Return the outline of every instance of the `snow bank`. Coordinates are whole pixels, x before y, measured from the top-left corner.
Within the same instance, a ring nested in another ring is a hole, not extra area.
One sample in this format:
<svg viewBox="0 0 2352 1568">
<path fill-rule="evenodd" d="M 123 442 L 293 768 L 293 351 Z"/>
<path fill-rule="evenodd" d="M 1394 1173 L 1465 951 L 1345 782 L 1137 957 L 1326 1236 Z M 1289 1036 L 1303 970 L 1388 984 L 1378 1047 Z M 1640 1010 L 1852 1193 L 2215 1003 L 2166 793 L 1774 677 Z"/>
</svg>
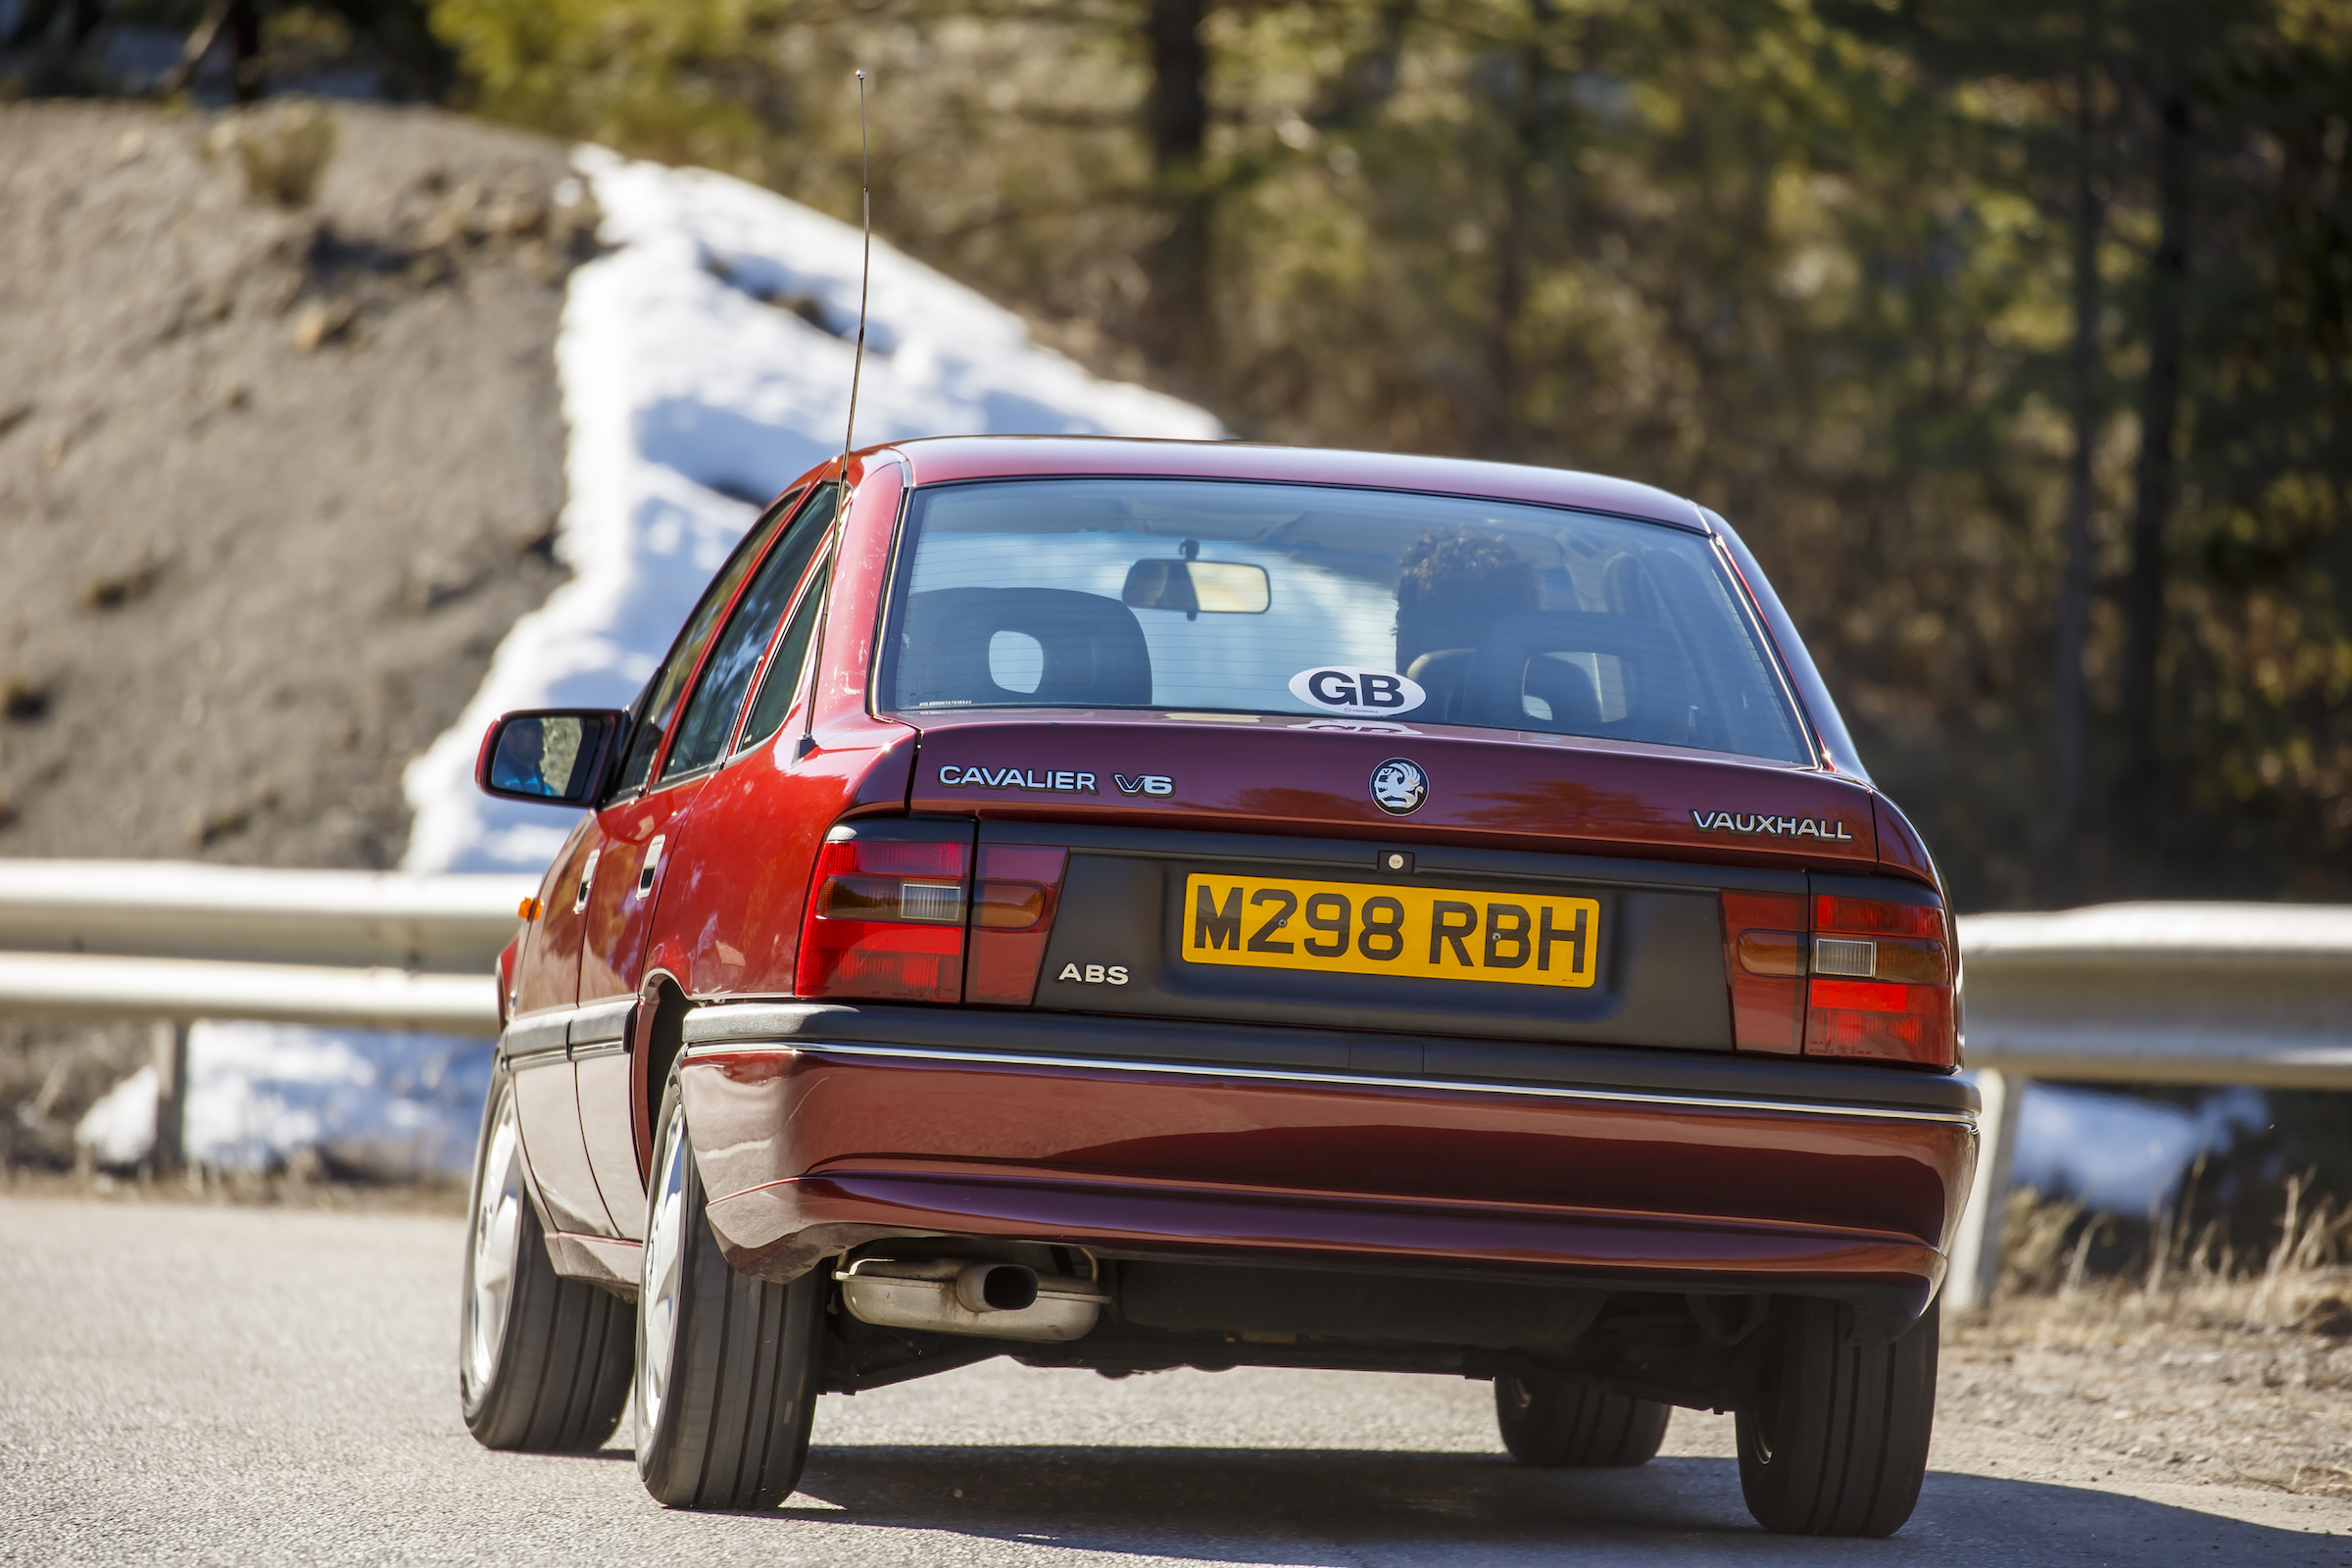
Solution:
<svg viewBox="0 0 2352 1568">
<path fill-rule="evenodd" d="M 555 547 L 573 576 L 508 634 L 467 710 L 404 775 L 415 821 L 404 867 L 413 871 L 541 871 L 568 832 L 572 813 L 480 797 L 470 778 L 478 740 L 498 712 L 529 707 L 623 707 L 650 674 L 710 576 L 769 496 L 842 447 L 857 319 L 859 231 L 753 185 L 704 171 L 670 169 L 585 147 L 574 162 L 605 216 L 601 237 L 612 250 L 573 272 L 555 355 L 568 430 L 568 493 Z M 189 1154 L 232 1168 L 270 1168 L 298 1148 L 316 1148 L 334 1165 L 383 1175 L 466 1171 L 489 1073 L 485 1042 L 210 1022 L 190 1035 Z M 1207 413 L 1138 387 L 1104 382 L 1032 342 L 1020 318 L 877 240 L 873 248 L 867 353 L 858 402 L 858 443 L 956 433 L 1065 433 L 1214 438 L 1224 432 Z M 107 1163 L 135 1163 L 153 1143 L 153 1072 L 103 1102 Z"/>
<path fill-rule="evenodd" d="M 95 1165 L 110 1168 L 129 1167 L 146 1159 L 154 1148 L 162 1082 L 154 1065 L 139 1068 L 115 1085 L 89 1107 L 74 1128 L 74 1143 Z"/>
<path fill-rule="evenodd" d="M 415 871 L 542 870 L 569 826 L 568 813 L 479 797 L 469 777 L 481 732 L 500 711 L 536 706 L 623 706 L 649 675 L 709 577 L 767 497 L 841 448 L 854 351 L 860 245 L 858 230 L 760 188 L 706 171 L 670 169 L 586 148 L 575 159 L 605 216 L 601 236 L 614 250 L 573 272 L 556 357 L 569 435 L 568 498 L 555 548 L 575 575 L 505 639 L 479 691 L 458 723 L 409 768 L 404 781 L 416 817 L 405 865 Z M 1222 431 L 1203 411 L 1138 387 L 1104 382 L 1032 342 L 1021 319 L 877 240 L 873 252 L 867 354 L 858 403 L 858 444 L 943 433 L 1073 433 L 1212 438 Z"/>
<path fill-rule="evenodd" d="M 296 1149 L 315 1149 L 330 1169 L 366 1177 L 467 1176 L 492 1065 L 489 1042 L 429 1034 L 338 1030 L 207 1021 L 191 1029 L 185 1140 L 189 1159 L 225 1169 L 258 1171 L 275 1168 Z"/>
</svg>

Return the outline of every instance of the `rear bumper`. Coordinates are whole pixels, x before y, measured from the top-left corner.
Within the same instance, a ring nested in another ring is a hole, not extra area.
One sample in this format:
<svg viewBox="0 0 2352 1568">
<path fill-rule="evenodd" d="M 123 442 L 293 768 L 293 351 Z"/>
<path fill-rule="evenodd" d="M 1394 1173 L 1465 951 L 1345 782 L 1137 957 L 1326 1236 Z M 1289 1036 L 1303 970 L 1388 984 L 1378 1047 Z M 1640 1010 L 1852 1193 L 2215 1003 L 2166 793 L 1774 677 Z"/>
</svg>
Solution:
<svg viewBox="0 0 2352 1568">
<path fill-rule="evenodd" d="M 738 1269 L 788 1279 L 837 1250 L 893 1235 L 987 1236 L 1082 1246 L 1105 1255 L 1383 1269 L 1435 1267 L 1639 1288 L 1865 1296 L 1895 1310 L 1919 1310 L 1936 1290 L 1975 1158 L 1974 1092 L 1949 1079 L 1693 1054 L 1499 1048 L 1522 1057 L 1509 1079 L 1446 1070 L 1494 1063 L 1478 1044 L 1419 1042 L 1418 1070 L 1402 1070 L 1404 1041 L 1370 1042 L 1399 1066 L 1386 1072 L 1281 1060 L 1336 1049 L 1320 1032 L 900 1008 L 735 1004 L 692 1015 L 681 1083 L 715 1231 Z"/>
</svg>

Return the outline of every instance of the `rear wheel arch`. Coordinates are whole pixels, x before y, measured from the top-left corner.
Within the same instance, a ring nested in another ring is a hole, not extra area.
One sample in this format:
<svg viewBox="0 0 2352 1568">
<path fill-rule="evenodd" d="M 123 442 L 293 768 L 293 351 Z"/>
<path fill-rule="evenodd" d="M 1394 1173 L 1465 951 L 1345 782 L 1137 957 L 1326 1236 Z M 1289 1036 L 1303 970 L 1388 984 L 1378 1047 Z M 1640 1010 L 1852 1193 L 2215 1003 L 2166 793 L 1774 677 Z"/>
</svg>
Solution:
<svg viewBox="0 0 2352 1568">
<path fill-rule="evenodd" d="M 675 976 L 665 970 L 649 971 L 641 987 L 638 1012 L 634 1026 L 635 1089 L 630 1106 L 640 1178 L 651 1182 L 652 1146 L 658 1129 L 658 1114 L 674 1066 L 683 1047 L 683 1021 L 694 1005 Z"/>
</svg>

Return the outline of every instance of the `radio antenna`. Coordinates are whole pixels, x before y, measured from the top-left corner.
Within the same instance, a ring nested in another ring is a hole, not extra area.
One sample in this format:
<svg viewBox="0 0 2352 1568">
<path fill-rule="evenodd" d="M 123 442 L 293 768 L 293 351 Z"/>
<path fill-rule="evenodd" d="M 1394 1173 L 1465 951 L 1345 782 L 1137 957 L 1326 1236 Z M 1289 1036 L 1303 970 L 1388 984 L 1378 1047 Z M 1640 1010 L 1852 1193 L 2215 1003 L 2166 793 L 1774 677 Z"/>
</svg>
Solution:
<svg viewBox="0 0 2352 1568">
<path fill-rule="evenodd" d="M 796 746 L 796 760 L 809 755 L 816 747 L 813 737 L 813 713 L 822 677 L 826 623 L 829 619 L 831 587 L 838 569 L 839 544 L 849 508 L 848 462 L 854 446 L 855 419 L 866 336 L 871 242 L 870 166 L 866 111 L 866 73 L 861 69 L 855 72 L 858 89 L 861 172 L 861 262 L 858 318 L 839 483 L 827 549 L 820 553 L 827 575 L 819 604 L 811 661 L 810 686 L 804 706 L 804 730 Z"/>
<path fill-rule="evenodd" d="M 866 73 L 859 69 L 856 74 L 858 88 L 860 132 L 862 243 L 859 307 L 844 449 L 844 473 L 849 453 L 853 449 L 856 412 L 866 333 L 868 282 L 870 275 L 871 220 L 870 198 L 870 166 L 865 110 Z"/>
</svg>

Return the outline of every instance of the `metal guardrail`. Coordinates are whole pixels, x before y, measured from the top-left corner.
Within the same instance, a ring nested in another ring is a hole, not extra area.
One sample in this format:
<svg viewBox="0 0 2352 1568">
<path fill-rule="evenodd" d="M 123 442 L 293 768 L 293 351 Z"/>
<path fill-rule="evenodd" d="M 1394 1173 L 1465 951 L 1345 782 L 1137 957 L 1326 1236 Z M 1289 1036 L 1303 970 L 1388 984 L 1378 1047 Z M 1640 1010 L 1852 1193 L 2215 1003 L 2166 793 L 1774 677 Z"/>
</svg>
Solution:
<svg viewBox="0 0 2352 1568">
<path fill-rule="evenodd" d="M 517 927 L 517 904 L 535 890 L 536 878 L 502 875 L 413 876 L 394 873 L 270 869 L 154 861 L 0 860 L 0 1014 L 153 1022 L 159 1097 L 155 1167 L 169 1171 L 182 1163 L 189 1024 L 201 1017 L 491 1035 L 497 1027 L 495 957 Z"/>
<path fill-rule="evenodd" d="M 536 890 L 537 878 L 512 875 L 407 875 L 399 873 L 257 868 L 167 861 L 0 860 L 0 953 L 85 953 L 290 964 L 323 964 L 482 975 L 516 928 L 518 902 Z"/>
<path fill-rule="evenodd" d="M 198 1016 L 490 1034 L 497 1002 L 488 972 L 535 880 L 512 875 L 426 876 L 134 861 L 0 860 L 0 1013 L 155 1020 L 168 1115 L 184 1081 L 185 1025 Z M 1944 1304 L 1960 1311 L 1988 1299 L 1997 1277 L 2002 1214 L 2024 1086 L 2035 1079 L 2352 1089 L 2352 908 L 2232 904 L 2132 904 L 2046 913 L 1961 917 L 1967 1054 L 1984 1098 L 1981 1161 L 1951 1258 Z"/>
<path fill-rule="evenodd" d="M 2023 1090 L 2034 1079 L 2352 1090 L 2352 907 L 2238 904 L 2115 904 L 2055 913 L 1976 915 L 1957 921 L 1964 967 L 1966 1056 L 1984 1098 L 1979 1169 L 1955 1244 L 1943 1298 L 1947 1309 L 1962 1311 L 1989 1300 L 1998 1277 L 2003 1216 Z"/>
</svg>

